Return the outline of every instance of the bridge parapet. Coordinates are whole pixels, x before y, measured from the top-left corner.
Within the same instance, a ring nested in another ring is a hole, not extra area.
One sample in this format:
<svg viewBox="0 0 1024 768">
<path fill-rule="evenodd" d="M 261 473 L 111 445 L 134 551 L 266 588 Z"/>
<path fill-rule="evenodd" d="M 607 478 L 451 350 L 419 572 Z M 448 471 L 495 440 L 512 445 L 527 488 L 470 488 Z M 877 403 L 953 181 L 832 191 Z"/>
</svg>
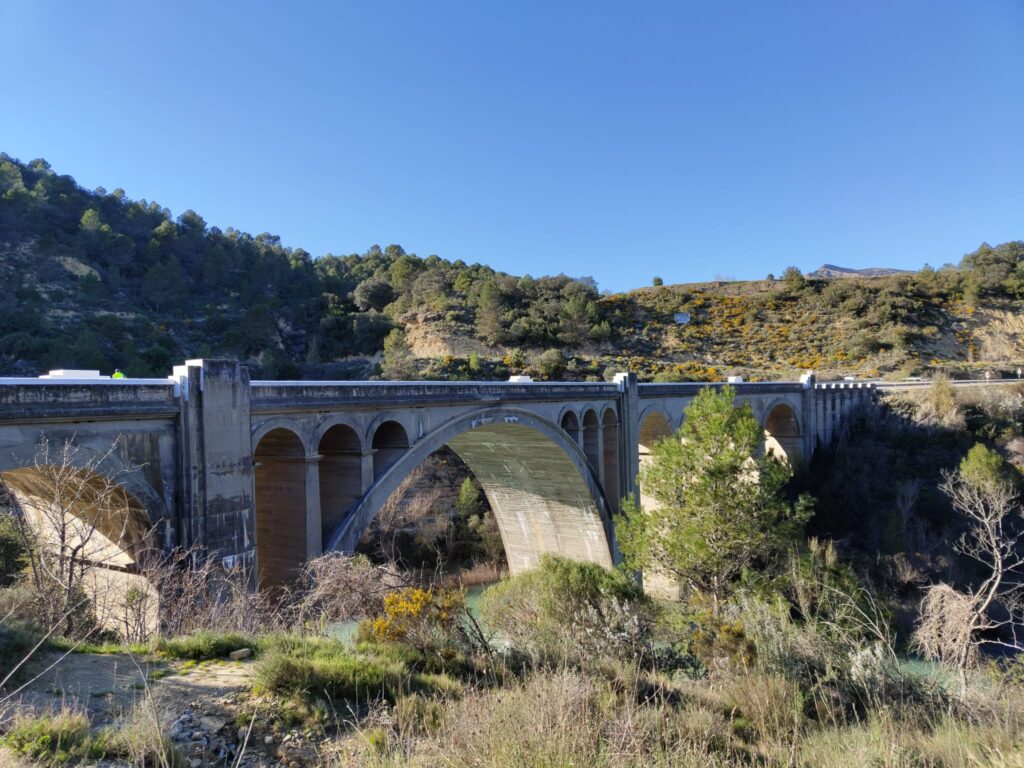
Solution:
<svg viewBox="0 0 1024 768">
<path fill-rule="evenodd" d="M 177 414 L 179 389 L 175 382 L 165 379 L 127 380 L 54 380 L 27 378 L 0 378 L 0 421 L 76 420 L 110 418 L 118 418 L 128 415 L 141 416 L 173 416 Z"/>
<path fill-rule="evenodd" d="M 342 381 L 316 382 L 293 381 L 252 381 L 251 386 L 252 409 L 257 412 L 291 407 L 300 408 L 350 408 L 443 405 L 471 402 L 500 403 L 548 402 L 570 400 L 608 399 L 617 395 L 619 390 L 616 384 L 565 382 L 366 382 Z"/>
<path fill-rule="evenodd" d="M 682 397 L 691 398 L 695 396 L 701 391 L 708 388 L 720 389 L 726 386 L 731 386 L 740 398 L 758 395 L 790 393 L 800 393 L 805 388 L 803 384 L 798 382 L 747 382 L 731 384 L 716 382 L 679 382 L 675 383 L 642 383 L 638 385 L 639 396 L 644 399 L 671 397 Z"/>
</svg>

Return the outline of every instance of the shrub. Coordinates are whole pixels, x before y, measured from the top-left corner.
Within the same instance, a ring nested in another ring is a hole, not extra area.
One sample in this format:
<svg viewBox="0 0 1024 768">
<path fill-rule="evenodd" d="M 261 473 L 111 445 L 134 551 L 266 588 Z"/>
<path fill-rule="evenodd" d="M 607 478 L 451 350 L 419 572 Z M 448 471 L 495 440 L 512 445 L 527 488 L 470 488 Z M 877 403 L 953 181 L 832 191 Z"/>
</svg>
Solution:
<svg viewBox="0 0 1024 768">
<path fill-rule="evenodd" d="M 635 766 L 678 766 L 682 768 L 739 765 L 728 726 L 723 713 L 693 706 L 674 706 L 662 700 L 645 699 L 638 690 L 566 669 L 533 675 L 506 689 L 477 691 L 446 705 L 446 713 L 437 732 L 408 743 L 409 764 L 477 768 L 483 766 L 516 766 L 520 768 L 550 768 L 554 766 L 593 766 L 597 768 L 631 768 Z"/>
<path fill-rule="evenodd" d="M 41 714 L 26 711 L 18 713 L 0 742 L 16 754 L 29 758 L 40 765 L 57 767 L 86 761 L 98 761 L 117 760 L 117 764 L 164 766 L 168 768 L 184 768 L 187 764 L 168 739 L 161 735 L 161 726 L 148 702 L 143 702 L 120 723 L 95 731 L 91 731 L 89 719 L 85 713 L 74 709 L 64 709 Z"/>
<path fill-rule="evenodd" d="M 63 710 L 52 714 L 34 715 L 27 712 L 20 713 L 2 739 L 2 744 L 17 754 L 31 759 L 45 766 L 61 766 L 70 762 L 98 756 L 94 754 L 88 717 L 82 712 L 71 710 Z"/>
<path fill-rule="evenodd" d="M 773 743 L 787 742 L 800 730 L 804 721 L 804 695 L 796 683 L 782 676 L 750 674 L 733 677 L 726 685 L 723 694 L 725 701 L 732 707 L 734 715 L 739 714 L 757 738 Z"/>
<path fill-rule="evenodd" d="M 13 584 L 28 565 L 28 555 L 23 538 L 14 515 L 3 510 L 2 496 L 0 498 L 0 588 L 8 587 Z"/>
<path fill-rule="evenodd" d="M 651 630 L 655 617 L 654 605 L 630 577 L 618 571 L 609 571 L 597 564 L 580 562 L 544 554 L 538 566 L 491 588 L 483 595 L 482 612 L 486 625 L 507 639 L 512 649 L 523 653 L 536 662 L 560 662 L 585 663 L 595 660 L 614 658 L 634 659 L 648 649 Z"/>
<path fill-rule="evenodd" d="M 4 679 L 16 665 L 27 657 L 40 639 L 35 633 L 23 627 L 7 622 L 0 625 L 0 682 Z"/>
<path fill-rule="evenodd" d="M 461 591 L 410 587 L 388 595 L 384 599 L 384 613 L 370 623 L 370 636 L 377 641 L 402 643 L 425 653 L 433 651 L 443 651 L 453 647 L 460 620 L 465 612 L 465 598 Z"/>
</svg>

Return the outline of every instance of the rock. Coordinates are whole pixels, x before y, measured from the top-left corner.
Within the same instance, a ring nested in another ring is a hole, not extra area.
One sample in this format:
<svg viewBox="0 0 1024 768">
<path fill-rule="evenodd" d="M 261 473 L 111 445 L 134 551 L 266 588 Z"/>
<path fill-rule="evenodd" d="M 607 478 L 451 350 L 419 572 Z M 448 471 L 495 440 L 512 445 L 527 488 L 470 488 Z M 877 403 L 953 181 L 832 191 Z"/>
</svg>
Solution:
<svg viewBox="0 0 1024 768">
<path fill-rule="evenodd" d="M 243 727 L 237 729 L 236 736 L 237 740 L 241 743 L 245 741 L 247 729 Z"/>
<path fill-rule="evenodd" d="M 223 719 L 211 715 L 207 715 L 200 718 L 200 725 L 203 730 L 215 733 L 221 730 L 227 722 Z"/>
<path fill-rule="evenodd" d="M 190 740 L 194 741 L 198 741 L 204 739 L 204 734 L 200 731 L 196 731 L 191 734 Z"/>
<path fill-rule="evenodd" d="M 269 745 L 273 743 L 274 739 L 272 735 L 266 735 L 264 738 L 264 744 Z"/>
<path fill-rule="evenodd" d="M 202 764 L 202 760 L 197 757 L 190 759 L 189 763 L 190 763 L 191 768 L 199 768 Z"/>
<path fill-rule="evenodd" d="M 241 660 L 247 658 L 251 655 L 251 649 L 247 648 L 242 648 L 229 653 L 229 659 L 236 661 Z"/>
</svg>

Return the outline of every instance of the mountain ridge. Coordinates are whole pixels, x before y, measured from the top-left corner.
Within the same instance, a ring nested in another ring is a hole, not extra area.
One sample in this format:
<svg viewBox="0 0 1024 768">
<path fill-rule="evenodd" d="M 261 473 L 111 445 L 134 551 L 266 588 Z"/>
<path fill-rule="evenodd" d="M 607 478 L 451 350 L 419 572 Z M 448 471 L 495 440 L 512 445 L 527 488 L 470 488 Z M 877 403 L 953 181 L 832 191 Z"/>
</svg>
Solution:
<svg viewBox="0 0 1024 768">
<path fill-rule="evenodd" d="M 881 277 L 902 274 L 911 274 L 914 270 L 907 270 L 883 267 L 857 268 L 844 267 L 826 263 L 817 269 L 806 274 L 807 277 L 817 279 L 828 279 L 854 277 Z"/>
<path fill-rule="evenodd" d="M 221 356 L 244 360 L 255 378 L 369 378 L 499 379 L 522 373 L 539 379 L 606 380 L 619 370 L 660 381 L 717 380 L 732 373 L 752 379 L 793 379 L 809 367 L 827 376 L 869 376 L 1016 367 L 1024 361 L 1024 327 L 1012 321 L 1024 308 L 1024 243 L 984 244 L 955 267 L 873 276 L 826 264 L 848 276 L 843 279 L 806 277 L 789 267 L 780 279 L 652 286 L 602 296 L 589 278 L 515 276 L 482 265 L 414 255 L 395 245 L 340 256 L 328 254 L 315 259 L 303 249 L 284 247 L 276 236 L 211 227 L 191 209 L 174 218 L 157 203 L 128 199 L 123 192 L 87 191 L 40 160 L 25 164 L 0 153 L 0 281 L 6 299 L 0 303 L 0 375 L 37 375 L 51 368 L 122 369 L 130 376 L 163 376 L 185 358 Z"/>
</svg>

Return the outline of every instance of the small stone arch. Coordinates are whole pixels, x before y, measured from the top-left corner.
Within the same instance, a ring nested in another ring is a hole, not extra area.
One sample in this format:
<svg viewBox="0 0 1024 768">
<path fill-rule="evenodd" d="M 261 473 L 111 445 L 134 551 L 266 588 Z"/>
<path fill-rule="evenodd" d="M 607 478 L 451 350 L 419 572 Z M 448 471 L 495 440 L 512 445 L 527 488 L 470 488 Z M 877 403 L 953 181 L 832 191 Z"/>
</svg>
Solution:
<svg viewBox="0 0 1024 768">
<path fill-rule="evenodd" d="M 580 443 L 580 421 L 575 411 L 570 408 L 565 408 L 559 419 L 559 423 L 562 429 L 569 435 L 572 440 L 578 444 Z"/>
<path fill-rule="evenodd" d="M 284 430 L 295 435 L 303 447 L 304 455 L 311 455 L 310 446 L 311 442 L 294 420 L 286 417 L 274 417 L 261 422 L 252 429 L 252 449 L 254 453 L 265 436 L 276 430 Z"/>
<path fill-rule="evenodd" d="M 794 467 L 799 466 L 802 460 L 802 433 L 798 417 L 794 407 L 784 400 L 776 400 L 769 405 L 765 412 L 763 423 L 763 428 L 765 436 L 765 450 L 777 456 Z"/>
<path fill-rule="evenodd" d="M 446 444 L 460 456 L 483 488 L 501 531 L 510 569 L 514 573 L 536 565 L 542 553 L 551 552 L 612 567 L 618 560 L 609 505 L 598 481 L 580 447 L 558 425 L 529 412 L 511 408 L 489 408 L 459 416 L 421 438 L 381 475 L 329 538 L 327 549 L 351 552 L 383 504 L 405 478 L 431 454 Z"/>
<path fill-rule="evenodd" d="M 326 537 L 358 500 L 362 494 L 363 458 L 364 451 L 359 432 L 355 426 L 345 420 L 333 420 L 317 433 L 318 472 L 321 516 L 321 538 Z"/>
<path fill-rule="evenodd" d="M 656 442 L 671 435 L 674 431 L 671 418 L 665 410 L 656 406 L 652 406 L 643 412 L 639 420 L 639 429 L 638 440 L 641 463 L 645 458 L 650 456 L 651 450 Z"/>
<path fill-rule="evenodd" d="M 259 583 L 261 587 L 273 588 L 286 585 L 294 579 L 307 556 L 306 509 L 306 476 L 307 450 L 298 432 L 289 427 L 275 427 L 263 432 L 254 450 L 254 473 L 256 544 Z"/>
<path fill-rule="evenodd" d="M 374 480 L 378 480 L 407 452 L 411 445 L 407 430 L 398 420 L 387 420 L 380 423 L 372 433 L 373 468 Z"/>
<path fill-rule="evenodd" d="M 325 434 L 334 427 L 339 425 L 348 427 L 356 433 L 361 445 L 364 443 L 364 427 L 356 420 L 344 415 L 335 415 L 325 418 L 319 422 L 313 431 L 312 436 L 309 442 L 310 447 L 315 451 L 320 444 Z"/>
</svg>

